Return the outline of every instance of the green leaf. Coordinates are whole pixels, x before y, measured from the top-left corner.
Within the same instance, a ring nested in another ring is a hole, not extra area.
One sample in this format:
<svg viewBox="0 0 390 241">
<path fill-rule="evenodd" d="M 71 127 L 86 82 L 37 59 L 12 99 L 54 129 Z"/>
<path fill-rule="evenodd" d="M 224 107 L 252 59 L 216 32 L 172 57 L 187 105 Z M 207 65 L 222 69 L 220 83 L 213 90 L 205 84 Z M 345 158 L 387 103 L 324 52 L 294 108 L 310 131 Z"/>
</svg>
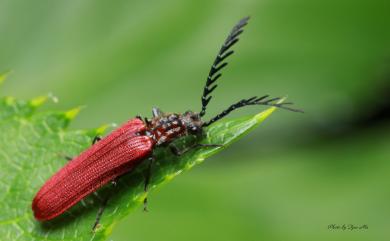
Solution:
<svg viewBox="0 0 390 241">
<path fill-rule="evenodd" d="M 20 101 L 10 97 L 0 99 L 0 218 L 0 238 L 8 240 L 105 240 L 110 234 L 115 223 L 127 215 L 134 209 L 142 204 L 145 195 L 143 191 L 144 173 L 147 163 L 143 163 L 130 173 L 120 178 L 116 187 L 108 185 L 97 192 L 91 195 L 62 215 L 52 221 L 41 223 L 34 219 L 31 209 L 31 202 L 35 194 L 45 181 L 67 162 L 63 155 L 75 156 L 90 146 L 94 136 L 103 133 L 106 126 L 90 130 L 67 130 L 68 125 L 78 112 L 79 108 L 64 112 L 36 112 L 37 108 L 46 101 L 46 97 L 39 97 L 29 101 Z M 169 181 L 174 177 L 200 163 L 206 158 L 217 153 L 256 127 L 270 115 L 276 108 L 272 107 L 254 116 L 220 121 L 209 127 L 203 143 L 223 144 L 223 147 L 206 148 L 189 151 L 179 158 L 171 154 L 167 148 L 159 148 L 155 150 L 157 158 L 153 168 L 150 191 Z M 107 195 L 111 195 L 97 231 L 93 233 L 91 229 L 102 200 Z M 182 144 L 188 140 L 182 140 L 177 144 Z"/>
</svg>

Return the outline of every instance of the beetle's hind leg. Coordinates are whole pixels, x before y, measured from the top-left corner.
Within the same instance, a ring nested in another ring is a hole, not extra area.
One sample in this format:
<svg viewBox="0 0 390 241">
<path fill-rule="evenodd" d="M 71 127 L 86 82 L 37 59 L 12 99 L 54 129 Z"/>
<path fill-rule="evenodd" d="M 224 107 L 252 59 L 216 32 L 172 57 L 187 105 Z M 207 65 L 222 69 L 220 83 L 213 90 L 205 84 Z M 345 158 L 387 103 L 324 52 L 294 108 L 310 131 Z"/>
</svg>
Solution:
<svg viewBox="0 0 390 241">
<path fill-rule="evenodd" d="M 92 228 L 92 232 L 96 232 L 95 231 L 99 226 L 101 217 L 106 207 L 108 202 L 111 197 L 111 193 L 113 192 L 109 192 L 104 198 L 105 199 L 101 200 L 101 204 L 97 213 L 96 216 L 94 224 Z M 111 185 L 114 187 L 118 186 L 117 185 L 117 180 L 115 179 L 111 181 Z"/>
<path fill-rule="evenodd" d="M 144 206 L 143 210 L 146 212 L 148 211 L 147 207 L 148 203 L 148 199 L 147 194 L 148 196 L 149 183 L 151 178 L 152 172 L 152 166 L 155 159 L 155 158 L 156 157 L 152 156 L 148 159 L 149 161 L 149 163 L 147 169 L 145 171 L 145 176 L 144 191 L 146 195 L 143 202 Z"/>
<path fill-rule="evenodd" d="M 94 193 L 101 202 L 101 204 L 98 211 L 96 215 L 96 218 L 94 224 L 92 228 L 92 232 L 96 232 L 95 231 L 99 226 L 100 220 L 103 213 L 111 196 L 111 192 L 109 192 L 104 198 L 104 199 L 99 198 L 99 196 L 95 193 Z M 92 145 L 93 145 L 98 142 L 102 139 L 101 136 L 98 135 L 94 137 L 92 141 Z M 60 156 L 64 158 L 68 161 L 70 161 L 75 158 L 66 155 L 60 154 Z M 114 187 L 118 186 L 117 185 L 117 179 L 116 181 L 115 179 L 111 181 L 111 185 Z"/>
<path fill-rule="evenodd" d="M 102 202 L 97 213 L 94 224 L 92 228 L 92 232 L 96 232 L 95 231 L 97 228 L 99 226 L 101 217 L 108 202 L 109 198 L 107 195 Z"/>
<path fill-rule="evenodd" d="M 111 196 L 112 191 L 111 193 L 110 191 L 107 196 L 101 201 L 101 205 L 97 213 L 96 217 L 95 222 L 92 228 L 92 230 L 94 233 L 99 226 L 101 217 L 106 207 Z M 144 191 L 146 195 L 149 189 L 149 185 L 152 173 L 152 166 L 155 159 L 154 156 L 150 156 L 152 157 L 148 158 L 149 162 L 144 174 L 145 180 L 144 187 Z M 148 201 L 147 196 L 146 196 L 143 201 L 144 205 L 144 211 L 148 211 L 147 207 Z M 111 181 L 111 185 L 115 187 L 117 184 L 116 180 L 112 180 L 114 181 Z"/>
</svg>

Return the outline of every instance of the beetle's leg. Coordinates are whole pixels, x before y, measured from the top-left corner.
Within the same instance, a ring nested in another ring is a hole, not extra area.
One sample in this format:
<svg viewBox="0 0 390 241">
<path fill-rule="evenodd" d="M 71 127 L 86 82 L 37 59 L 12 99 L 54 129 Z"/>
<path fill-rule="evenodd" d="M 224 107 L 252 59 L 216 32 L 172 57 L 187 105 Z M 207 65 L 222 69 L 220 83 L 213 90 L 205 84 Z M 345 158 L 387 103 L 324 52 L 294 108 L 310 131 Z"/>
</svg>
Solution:
<svg viewBox="0 0 390 241">
<path fill-rule="evenodd" d="M 152 172 L 152 166 L 155 159 L 154 155 L 149 158 L 149 163 L 145 173 L 145 178 L 144 191 L 146 195 L 143 202 L 144 204 L 144 209 L 142 209 L 146 212 L 148 211 L 147 206 L 148 202 L 147 195 L 148 195 L 147 193 L 149 188 L 149 184 Z"/>
<path fill-rule="evenodd" d="M 136 118 L 142 121 L 143 121 L 142 117 L 140 116 L 142 115 L 136 115 Z"/>
<path fill-rule="evenodd" d="M 146 124 L 146 126 L 150 127 L 151 123 L 151 121 L 146 117 L 145 116 L 144 121 Z"/>
<path fill-rule="evenodd" d="M 92 228 L 92 230 L 94 233 L 96 229 L 99 225 L 100 220 L 105 208 L 107 204 L 109 199 L 109 195 L 107 195 L 103 201 L 102 200 L 101 206 L 100 206 L 96 216 L 95 222 Z"/>
<path fill-rule="evenodd" d="M 181 150 L 174 145 L 170 145 L 170 149 L 173 154 L 177 156 L 180 156 L 184 154 L 192 149 L 194 149 L 200 147 L 221 147 L 224 145 L 216 144 L 208 144 L 196 143 L 192 145 L 184 148 Z"/>
<path fill-rule="evenodd" d="M 142 118 L 140 115 L 138 115 L 135 117 L 142 121 L 147 125 L 145 126 L 150 126 L 151 122 L 147 117 Z"/>
<path fill-rule="evenodd" d="M 101 206 L 99 208 L 98 213 L 97 211 L 95 222 L 92 228 L 93 233 L 99 225 L 100 220 L 102 215 L 109 200 L 111 196 L 111 192 L 110 191 L 102 201 L 101 199 Z M 117 185 L 117 180 L 115 179 L 111 181 L 111 185 L 114 187 L 118 186 Z"/>
<path fill-rule="evenodd" d="M 180 155 L 181 150 L 175 145 L 174 144 L 170 144 L 169 147 L 171 152 L 176 156 L 180 156 L 181 154 Z"/>
<path fill-rule="evenodd" d="M 63 155 L 64 156 L 60 155 L 63 157 L 68 161 L 71 161 L 73 158 L 69 156 Z"/>
<path fill-rule="evenodd" d="M 96 135 L 92 141 L 92 145 L 101 140 L 102 139 L 101 136 L 97 135 L 97 137 Z"/>
<path fill-rule="evenodd" d="M 64 158 L 68 161 L 72 161 L 70 160 L 74 159 L 74 157 L 68 156 L 64 154 L 60 154 L 59 156 Z M 92 145 L 101 140 L 102 139 L 101 136 L 97 136 L 99 135 L 95 136 L 93 140 L 92 141 Z"/>
</svg>

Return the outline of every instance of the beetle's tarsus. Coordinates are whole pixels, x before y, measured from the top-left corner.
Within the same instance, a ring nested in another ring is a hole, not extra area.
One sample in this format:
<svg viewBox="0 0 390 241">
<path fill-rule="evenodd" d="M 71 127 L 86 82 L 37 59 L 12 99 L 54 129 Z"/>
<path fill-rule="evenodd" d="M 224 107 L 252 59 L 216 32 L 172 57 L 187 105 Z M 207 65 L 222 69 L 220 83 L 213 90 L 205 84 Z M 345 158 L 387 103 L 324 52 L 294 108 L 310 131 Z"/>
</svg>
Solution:
<svg viewBox="0 0 390 241">
<path fill-rule="evenodd" d="M 143 202 L 143 206 L 144 204 L 143 210 L 144 212 L 148 212 L 147 203 L 147 198 L 146 196 Z"/>
<path fill-rule="evenodd" d="M 99 224 L 102 215 L 108 202 L 109 198 L 109 196 L 107 196 L 103 201 L 100 207 L 99 208 L 99 209 L 96 216 L 95 222 L 92 228 L 92 232 L 95 232 L 96 230 L 100 225 L 100 222 Z"/>
<path fill-rule="evenodd" d="M 65 154 L 64 158 L 68 161 L 71 161 L 73 158 L 74 157 L 66 156 Z"/>
<path fill-rule="evenodd" d="M 103 213 L 111 196 L 111 192 L 110 194 L 109 192 L 103 201 L 101 201 L 101 206 L 100 206 L 96 216 L 95 222 L 92 228 L 92 232 L 94 232 L 99 228 L 100 224 L 100 220 Z M 111 181 L 111 185 L 114 187 L 118 186 L 117 185 L 117 179 L 115 179 Z"/>
</svg>

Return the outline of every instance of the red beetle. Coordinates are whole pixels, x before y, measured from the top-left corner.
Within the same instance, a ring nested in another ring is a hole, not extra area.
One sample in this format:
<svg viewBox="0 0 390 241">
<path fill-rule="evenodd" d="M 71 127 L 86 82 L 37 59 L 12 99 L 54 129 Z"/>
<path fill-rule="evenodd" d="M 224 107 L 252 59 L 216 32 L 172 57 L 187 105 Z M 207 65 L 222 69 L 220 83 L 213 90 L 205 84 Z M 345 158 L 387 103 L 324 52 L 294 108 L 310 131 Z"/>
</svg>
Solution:
<svg viewBox="0 0 390 241">
<path fill-rule="evenodd" d="M 249 105 L 265 105 L 278 107 L 294 111 L 300 111 L 284 106 L 292 103 L 274 103 L 281 98 L 268 98 L 268 95 L 259 98 L 255 97 L 244 99 L 234 104 L 210 120 L 205 122 L 201 119 L 205 114 L 207 105 L 211 98 L 210 93 L 218 86 L 213 84 L 221 75 L 220 70 L 228 64 L 224 60 L 234 52 L 230 49 L 238 40 L 238 36 L 243 32 L 243 28 L 247 23 L 249 16 L 239 21 L 234 27 L 222 46 L 210 70 L 202 96 L 202 109 L 200 113 L 188 111 L 183 114 L 163 113 L 157 108 L 153 108 L 153 118 L 149 120 L 138 117 L 130 120 L 72 160 L 49 179 L 37 193 L 32 203 L 32 208 L 36 219 L 42 221 L 53 219 L 66 211 L 85 197 L 116 178 L 130 171 L 141 162 L 150 159 L 149 170 L 153 160 L 153 150 L 155 146 L 169 145 L 174 154 L 179 155 L 192 148 L 203 146 L 219 146 L 196 143 L 182 150 L 178 150 L 175 146 L 170 145 L 173 140 L 185 136 L 192 135 L 200 139 L 204 133 L 204 128 L 217 121 L 236 109 Z M 147 191 L 150 173 L 147 173 L 145 183 L 145 192 Z M 102 208 L 98 213 L 94 227 L 95 228 L 102 213 Z M 144 203 L 146 204 L 146 197 Z"/>
</svg>

